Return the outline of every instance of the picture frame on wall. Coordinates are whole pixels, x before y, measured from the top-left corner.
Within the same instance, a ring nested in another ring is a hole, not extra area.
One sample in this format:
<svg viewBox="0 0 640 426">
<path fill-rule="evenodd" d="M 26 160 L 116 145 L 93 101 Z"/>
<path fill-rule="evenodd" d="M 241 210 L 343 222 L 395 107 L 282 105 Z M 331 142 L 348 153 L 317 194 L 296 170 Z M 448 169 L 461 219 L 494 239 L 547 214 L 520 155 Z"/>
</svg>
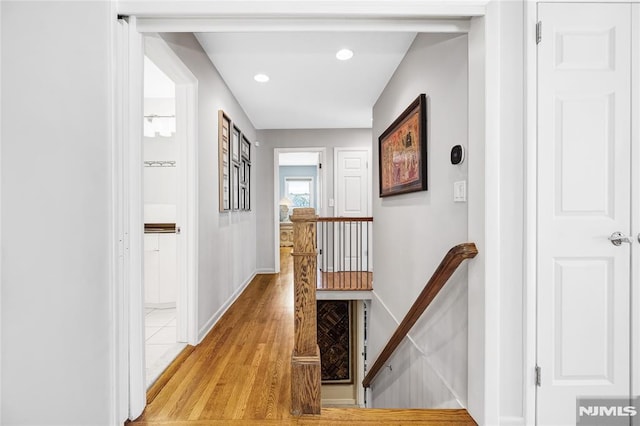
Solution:
<svg viewBox="0 0 640 426">
<path fill-rule="evenodd" d="M 251 144 L 244 134 L 242 135 L 241 152 L 241 157 L 249 162 L 250 160 Z"/>
<path fill-rule="evenodd" d="M 218 148 L 219 192 L 219 211 L 223 212 L 231 210 L 230 160 L 230 137 L 231 121 L 229 117 L 225 114 L 223 110 L 218 110 Z"/>
<path fill-rule="evenodd" d="M 241 133 L 238 127 L 234 125 L 233 126 L 231 138 L 231 158 L 234 163 L 238 163 L 240 160 L 240 143 Z"/>
<path fill-rule="evenodd" d="M 240 129 L 223 110 L 218 110 L 219 177 L 219 212 L 236 211 L 250 211 L 250 202 L 251 196 L 250 191 L 251 141 L 242 133 Z"/>
<path fill-rule="evenodd" d="M 427 103 L 425 94 L 420 94 L 379 137 L 379 175 L 380 197 L 391 196 L 406 193 L 427 190 Z"/>
<path fill-rule="evenodd" d="M 240 210 L 240 196 L 239 173 L 239 165 L 235 164 L 232 167 L 232 210 Z"/>
<path fill-rule="evenodd" d="M 251 208 L 250 198 L 251 190 L 250 192 L 251 186 L 250 180 L 251 172 L 251 167 L 250 163 L 245 163 L 245 185 L 246 189 L 245 194 L 245 210 L 249 211 Z"/>
</svg>

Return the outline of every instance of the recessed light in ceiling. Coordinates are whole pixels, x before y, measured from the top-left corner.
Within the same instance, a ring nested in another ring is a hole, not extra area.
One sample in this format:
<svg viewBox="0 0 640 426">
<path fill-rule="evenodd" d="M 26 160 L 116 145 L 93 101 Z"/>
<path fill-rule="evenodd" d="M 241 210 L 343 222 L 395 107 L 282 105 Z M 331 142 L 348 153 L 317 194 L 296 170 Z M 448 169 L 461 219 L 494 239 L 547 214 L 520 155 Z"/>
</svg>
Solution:
<svg viewBox="0 0 640 426">
<path fill-rule="evenodd" d="M 353 56 L 353 51 L 347 48 L 339 50 L 336 54 L 336 58 L 343 61 L 351 59 Z"/>
<path fill-rule="evenodd" d="M 269 76 L 268 76 L 265 74 L 257 74 L 254 76 L 254 80 L 261 83 L 264 83 L 269 81 Z"/>
</svg>

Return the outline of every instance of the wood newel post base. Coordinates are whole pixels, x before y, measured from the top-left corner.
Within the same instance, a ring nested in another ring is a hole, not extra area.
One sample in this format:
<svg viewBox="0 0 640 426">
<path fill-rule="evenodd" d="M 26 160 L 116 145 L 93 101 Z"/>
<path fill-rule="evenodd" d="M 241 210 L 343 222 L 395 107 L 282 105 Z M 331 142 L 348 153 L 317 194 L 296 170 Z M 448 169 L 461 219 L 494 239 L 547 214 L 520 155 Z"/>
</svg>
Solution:
<svg viewBox="0 0 640 426">
<path fill-rule="evenodd" d="M 315 414 L 320 414 L 321 408 L 321 401 L 320 388 L 321 383 L 320 354 L 317 344 L 317 313 L 316 296 L 317 264 L 316 231 L 317 217 L 313 208 L 295 208 L 291 217 L 293 223 L 294 233 L 293 253 L 294 259 L 294 295 L 295 299 L 294 320 L 294 346 L 291 362 L 291 380 L 292 404 L 291 411 L 292 415 Z"/>
<path fill-rule="evenodd" d="M 292 403 L 291 412 L 293 415 L 314 414 L 320 414 L 321 410 L 321 368 L 319 348 L 316 345 L 316 354 L 308 356 L 297 356 L 293 354 L 291 360 L 291 375 L 292 379 L 291 388 Z"/>
</svg>

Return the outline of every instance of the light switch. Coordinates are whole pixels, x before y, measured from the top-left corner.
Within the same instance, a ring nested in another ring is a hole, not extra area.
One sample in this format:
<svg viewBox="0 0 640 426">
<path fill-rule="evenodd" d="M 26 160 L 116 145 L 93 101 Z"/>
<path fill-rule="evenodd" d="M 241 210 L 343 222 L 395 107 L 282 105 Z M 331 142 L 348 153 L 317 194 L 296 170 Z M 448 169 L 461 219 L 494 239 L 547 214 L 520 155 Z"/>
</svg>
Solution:
<svg viewBox="0 0 640 426">
<path fill-rule="evenodd" d="M 330 207 L 334 207 L 335 203 L 334 204 L 334 199 L 332 198 L 330 198 L 328 202 L 329 206 Z"/>
<path fill-rule="evenodd" d="M 467 200 L 466 189 L 466 181 L 459 181 L 454 183 L 454 202 L 466 202 Z"/>
</svg>

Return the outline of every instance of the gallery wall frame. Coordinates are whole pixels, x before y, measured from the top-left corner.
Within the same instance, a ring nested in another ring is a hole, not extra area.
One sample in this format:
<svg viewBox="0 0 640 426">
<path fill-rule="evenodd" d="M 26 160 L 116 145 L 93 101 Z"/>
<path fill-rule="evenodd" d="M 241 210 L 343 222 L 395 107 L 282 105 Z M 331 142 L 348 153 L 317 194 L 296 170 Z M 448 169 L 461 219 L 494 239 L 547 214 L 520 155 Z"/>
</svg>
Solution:
<svg viewBox="0 0 640 426">
<path fill-rule="evenodd" d="M 384 197 L 406 193 L 427 190 L 427 103 L 425 94 L 420 94 L 379 137 L 379 172 L 380 197 Z"/>
<path fill-rule="evenodd" d="M 251 171 L 251 143 L 248 138 L 223 110 L 218 110 L 218 117 L 219 127 L 218 131 L 219 175 L 219 212 L 236 211 L 250 211 L 251 188 L 250 181 Z"/>
<path fill-rule="evenodd" d="M 227 115 L 222 110 L 218 110 L 218 117 L 219 128 L 218 133 L 218 141 L 219 147 L 218 151 L 219 165 L 219 211 L 223 212 L 231 209 L 230 152 L 230 137 L 231 121 Z"/>
<path fill-rule="evenodd" d="M 233 163 L 238 163 L 240 160 L 240 143 L 241 131 L 237 126 L 233 125 L 231 137 L 231 159 Z"/>
</svg>

